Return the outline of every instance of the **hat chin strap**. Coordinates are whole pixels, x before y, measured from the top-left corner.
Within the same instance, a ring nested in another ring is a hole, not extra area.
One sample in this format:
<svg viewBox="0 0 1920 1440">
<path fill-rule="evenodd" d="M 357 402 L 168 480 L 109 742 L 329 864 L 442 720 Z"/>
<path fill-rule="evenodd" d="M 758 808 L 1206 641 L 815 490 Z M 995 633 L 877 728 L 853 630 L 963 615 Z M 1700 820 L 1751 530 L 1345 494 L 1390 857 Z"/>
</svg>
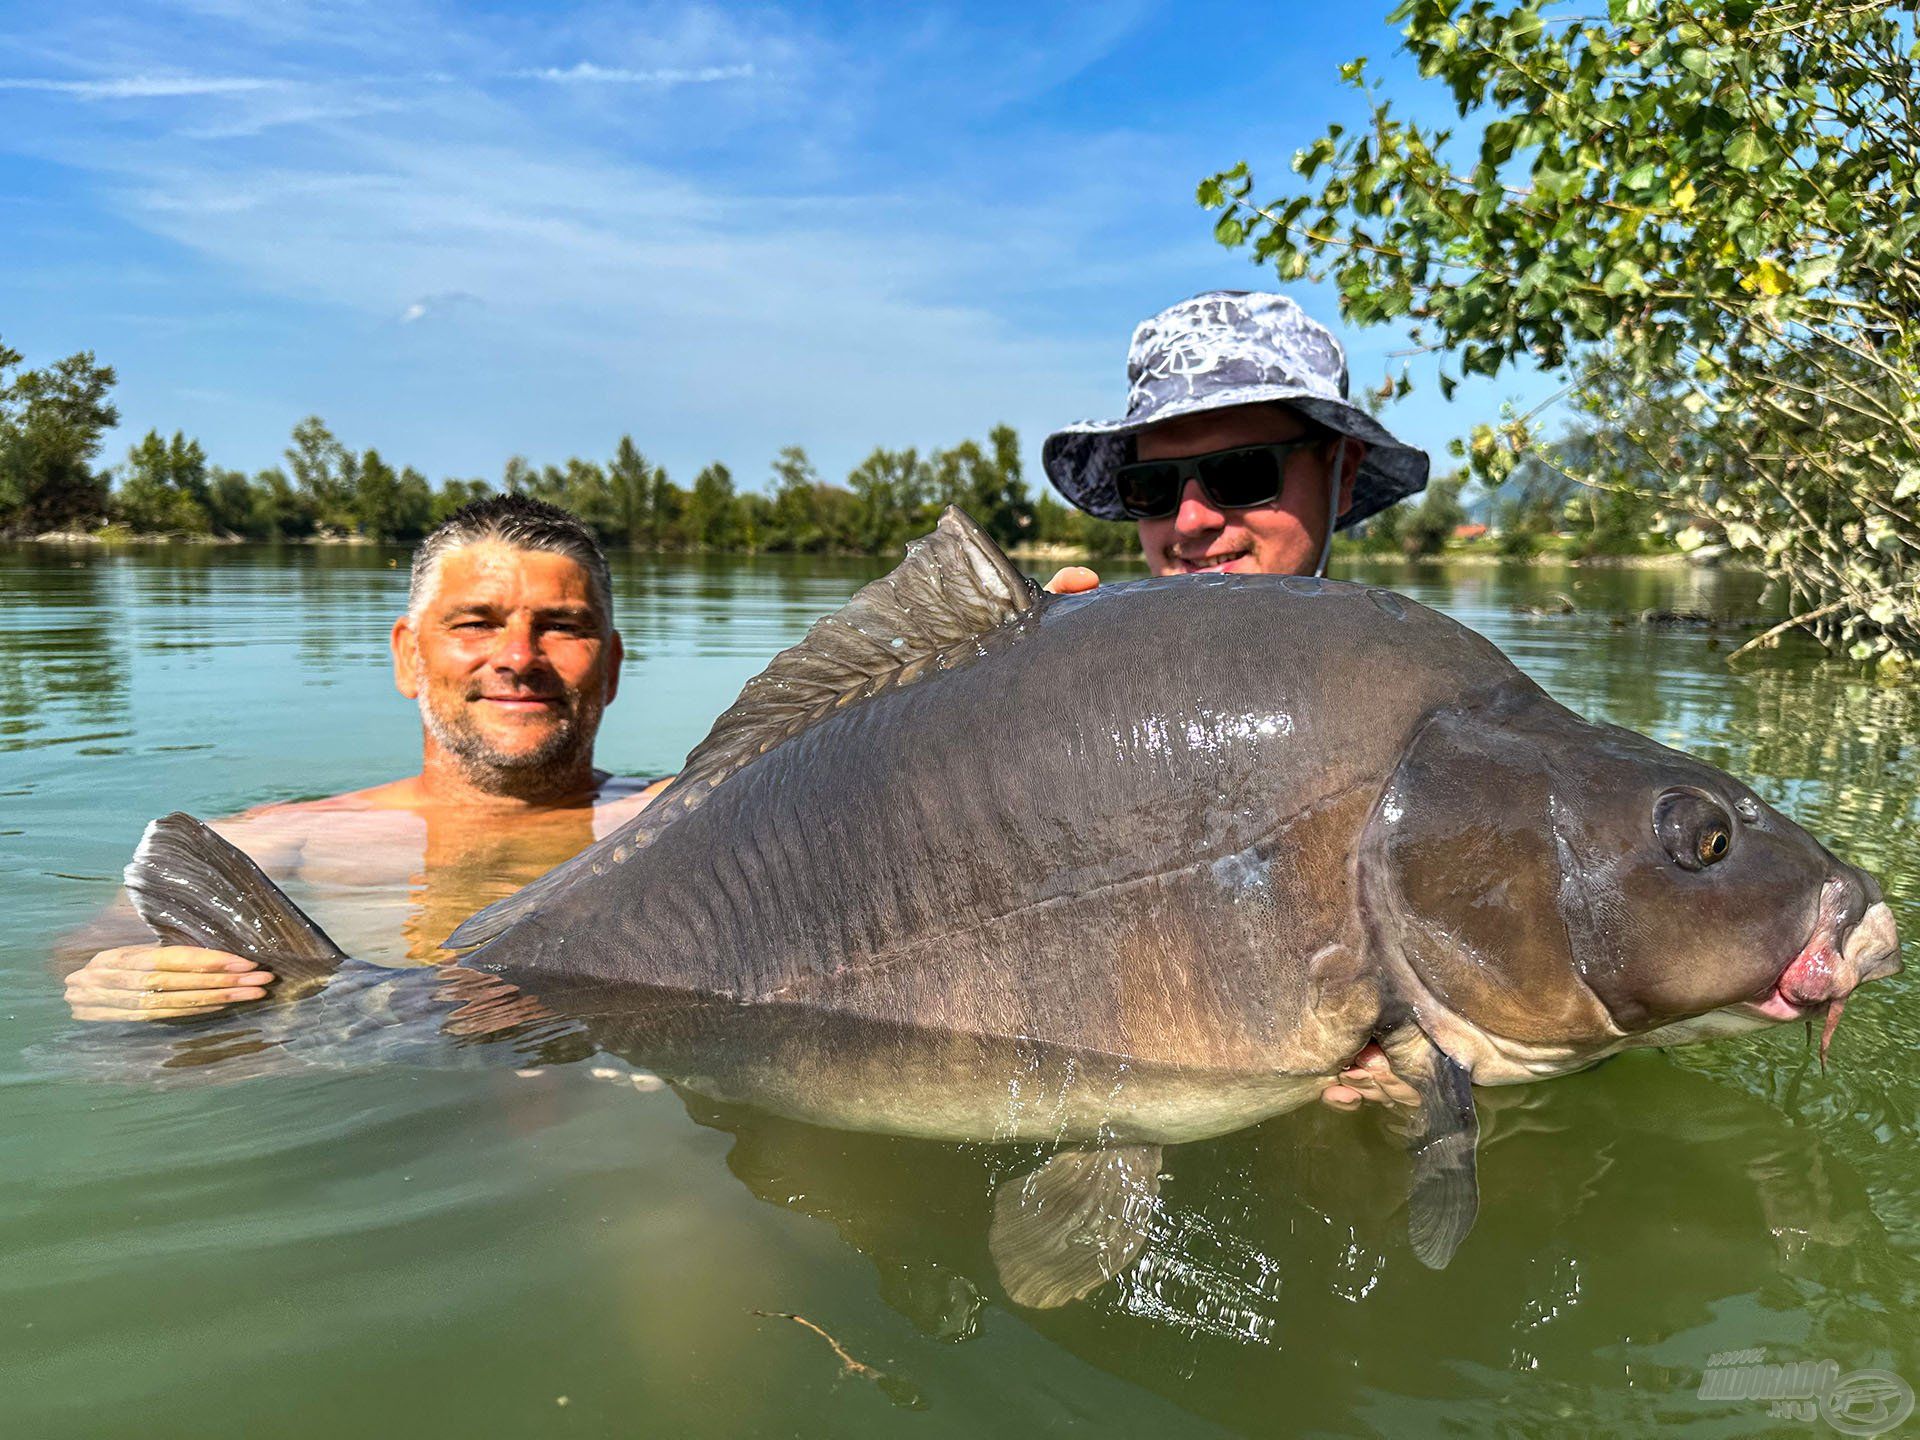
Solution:
<svg viewBox="0 0 1920 1440">
<path fill-rule="evenodd" d="M 1346 452 L 1346 445 L 1337 445 L 1328 485 L 1327 514 L 1324 536 L 1317 564 L 1313 573 L 1317 577 L 1324 577 L 1329 563 L 1337 519 L 1337 510 L 1342 481 L 1342 466 Z"/>
</svg>

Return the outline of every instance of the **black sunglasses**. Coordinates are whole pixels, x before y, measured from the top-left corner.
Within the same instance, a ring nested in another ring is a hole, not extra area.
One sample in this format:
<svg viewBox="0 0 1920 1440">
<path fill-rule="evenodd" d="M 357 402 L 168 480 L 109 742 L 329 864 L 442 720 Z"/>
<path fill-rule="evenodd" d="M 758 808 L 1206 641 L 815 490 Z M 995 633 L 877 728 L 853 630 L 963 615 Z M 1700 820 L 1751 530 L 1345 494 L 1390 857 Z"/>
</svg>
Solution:
<svg viewBox="0 0 1920 1440">
<path fill-rule="evenodd" d="M 1240 509 L 1271 503 L 1281 495 L 1287 464 L 1295 453 L 1322 445 L 1328 437 L 1315 433 L 1293 441 L 1239 447 L 1183 458 L 1128 463 L 1115 469 L 1114 478 L 1121 506 L 1128 517 L 1138 520 L 1162 518 L 1176 513 L 1187 479 L 1196 480 L 1208 501 L 1218 508 Z"/>
</svg>

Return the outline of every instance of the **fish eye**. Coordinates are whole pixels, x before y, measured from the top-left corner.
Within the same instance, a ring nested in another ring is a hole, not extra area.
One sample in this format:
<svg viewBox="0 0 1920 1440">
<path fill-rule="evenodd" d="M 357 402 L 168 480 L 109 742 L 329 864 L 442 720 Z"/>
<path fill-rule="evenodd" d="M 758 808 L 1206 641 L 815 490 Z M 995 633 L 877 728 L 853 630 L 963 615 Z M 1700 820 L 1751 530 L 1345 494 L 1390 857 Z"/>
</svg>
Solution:
<svg viewBox="0 0 1920 1440">
<path fill-rule="evenodd" d="M 1653 829 L 1670 858 L 1684 870 L 1699 871 L 1718 863 L 1730 853 L 1734 836 L 1734 825 L 1731 817 L 1718 801 L 1698 790 L 1676 789 L 1663 793 L 1654 806 Z"/>
</svg>

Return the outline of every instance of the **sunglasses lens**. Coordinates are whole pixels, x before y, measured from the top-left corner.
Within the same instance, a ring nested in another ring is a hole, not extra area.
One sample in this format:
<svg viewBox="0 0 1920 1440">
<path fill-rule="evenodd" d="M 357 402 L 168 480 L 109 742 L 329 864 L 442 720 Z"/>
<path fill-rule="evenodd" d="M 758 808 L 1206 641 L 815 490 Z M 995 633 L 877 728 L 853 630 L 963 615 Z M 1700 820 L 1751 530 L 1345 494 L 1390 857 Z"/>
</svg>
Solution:
<svg viewBox="0 0 1920 1440">
<path fill-rule="evenodd" d="M 1138 519 L 1155 518 L 1171 513 L 1177 505 L 1181 484 L 1178 466 L 1169 463 L 1143 462 L 1118 467 L 1114 475 L 1121 505 L 1129 516 Z"/>
<path fill-rule="evenodd" d="M 1215 503 L 1228 508 L 1242 508 L 1269 503 L 1279 496 L 1281 488 L 1281 458 L 1271 447 L 1230 452 L 1202 459 L 1198 466 L 1200 478 Z"/>
</svg>

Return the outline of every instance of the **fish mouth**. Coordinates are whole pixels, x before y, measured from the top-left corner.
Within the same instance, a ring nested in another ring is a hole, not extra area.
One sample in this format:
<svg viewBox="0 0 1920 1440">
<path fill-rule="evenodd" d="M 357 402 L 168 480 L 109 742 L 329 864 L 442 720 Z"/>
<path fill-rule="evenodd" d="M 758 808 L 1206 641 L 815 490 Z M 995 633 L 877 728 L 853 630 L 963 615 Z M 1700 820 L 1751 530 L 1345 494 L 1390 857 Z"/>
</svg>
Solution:
<svg viewBox="0 0 1920 1440">
<path fill-rule="evenodd" d="M 1875 900 L 1841 937 L 1838 917 L 1846 902 L 1846 886 L 1834 880 L 1823 890 L 1820 913 L 1811 938 L 1765 993 L 1740 1007 L 1759 1018 L 1777 1022 L 1806 1018 L 1823 1009 L 1826 1017 L 1819 1049 L 1823 1066 L 1832 1037 L 1847 999 L 1862 984 L 1901 973 L 1897 925 L 1885 901 Z"/>
</svg>

